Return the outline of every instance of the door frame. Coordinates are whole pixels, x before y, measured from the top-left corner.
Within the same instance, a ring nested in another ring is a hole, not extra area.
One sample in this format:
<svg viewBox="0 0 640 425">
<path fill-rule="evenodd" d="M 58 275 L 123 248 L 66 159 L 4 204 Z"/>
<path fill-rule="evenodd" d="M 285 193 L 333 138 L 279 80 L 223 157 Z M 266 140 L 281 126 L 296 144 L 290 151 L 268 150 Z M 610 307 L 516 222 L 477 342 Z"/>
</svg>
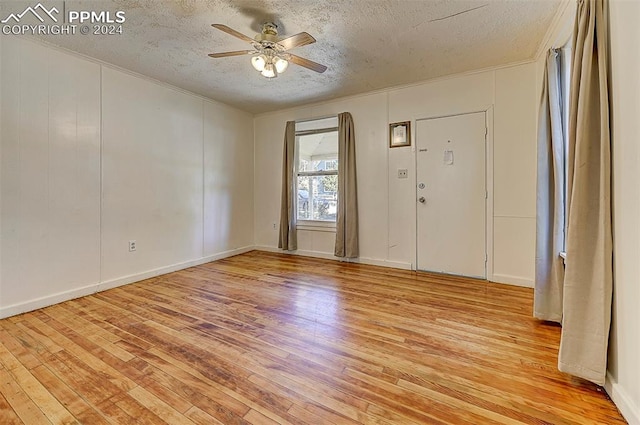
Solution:
<svg viewBox="0 0 640 425">
<path fill-rule="evenodd" d="M 494 282 L 493 263 L 494 231 L 494 141 L 493 123 L 494 117 L 493 104 L 482 109 L 466 110 L 449 114 L 429 116 L 415 119 L 414 132 L 413 136 L 415 141 L 414 156 L 414 215 L 415 219 L 414 228 L 414 258 L 413 269 L 417 271 L 418 257 L 418 239 L 417 235 L 418 223 L 418 204 L 417 200 L 418 196 L 417 179 L 418 172 L 417 125 L 418 121 L 437 119 L 484 112 L 485 114 L 485 123 L 487 130 L 485 145 L 485 185 L 487 193 L 487 197 L 485 205 L 485 249 L 487 258 L 486 265 L 486 280 Z"/>
</svg>

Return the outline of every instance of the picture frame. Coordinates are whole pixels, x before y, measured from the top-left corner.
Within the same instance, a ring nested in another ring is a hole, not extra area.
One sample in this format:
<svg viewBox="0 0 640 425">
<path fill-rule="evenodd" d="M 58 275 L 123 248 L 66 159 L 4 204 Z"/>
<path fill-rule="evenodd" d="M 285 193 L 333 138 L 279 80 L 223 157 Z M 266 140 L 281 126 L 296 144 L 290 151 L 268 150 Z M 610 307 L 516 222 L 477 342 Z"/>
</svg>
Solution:
<svg viewBox="0 0 640 425">
<path fill-rule="evenodd" d="M 411 146 L 411 128 L 410 130 L 411 122 L 409 121 L 402 122 L 398 122 L 389 124 L 389 146 L 390 148 Z"/>
</svg>

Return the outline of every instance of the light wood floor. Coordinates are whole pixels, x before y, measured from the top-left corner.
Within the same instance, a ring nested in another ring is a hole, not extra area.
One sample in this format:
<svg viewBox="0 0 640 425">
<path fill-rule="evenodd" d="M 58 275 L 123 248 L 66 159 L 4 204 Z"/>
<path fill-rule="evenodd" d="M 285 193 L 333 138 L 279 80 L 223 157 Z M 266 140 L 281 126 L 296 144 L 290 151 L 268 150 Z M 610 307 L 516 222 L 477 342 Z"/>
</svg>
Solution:
<svg viewBox="0 0 640 425">
<path fill-rule="evenodd" d="M 531 319 L 532 290 L 472 280 L 254 251 L 0 321 L 0 424 L 192 424 L 522 424 L 612 424 L 625 423 L 606 394 L 593 385 L 557 372 L 556 365 L 560 328 Z"/>
</svg>

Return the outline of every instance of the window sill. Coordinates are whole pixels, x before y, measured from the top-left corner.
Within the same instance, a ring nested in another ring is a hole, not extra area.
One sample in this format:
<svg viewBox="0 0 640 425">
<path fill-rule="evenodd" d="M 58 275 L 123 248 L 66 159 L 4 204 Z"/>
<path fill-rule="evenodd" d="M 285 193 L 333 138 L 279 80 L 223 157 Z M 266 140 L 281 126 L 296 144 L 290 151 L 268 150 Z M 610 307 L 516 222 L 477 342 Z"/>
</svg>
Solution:
<svg viewBox="0 0 640 425">
<path fill-rule="evenodd" d="M 297 230 L 316 231 L 327 232 L 331 232 L 336 233 L 336 222 L 321 221 L 305 220 L 303 221 L 299 221 L 296 226 Z"/>
</svg>

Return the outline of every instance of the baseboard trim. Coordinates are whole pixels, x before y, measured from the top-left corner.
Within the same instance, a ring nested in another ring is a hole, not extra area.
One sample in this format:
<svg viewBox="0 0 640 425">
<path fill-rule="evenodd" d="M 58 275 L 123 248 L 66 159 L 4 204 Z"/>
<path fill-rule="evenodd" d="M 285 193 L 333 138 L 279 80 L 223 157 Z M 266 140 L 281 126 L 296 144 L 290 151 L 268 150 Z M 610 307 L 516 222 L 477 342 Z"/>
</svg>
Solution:
<svg viewBox="0 0 640 425">
<path fill-rule="evenodd" d="M 346 261 L 354 263 L 371 265 L 385 267 L 401 269 L 408 270 L 413 270 L 413 267 L 411 263 L 400 262 L 387 260 L 368 258 L 365 257 L 363 258 L 348 259 L 344 261 Z"/>
<path fill-rule="evenodd" d="M 138 273 L 107 281 L 92 284 L 28 301 L 0 308 L 0 319 L 36 310 L 66 301 L 78 298 L 146 279 L 217 260 L 241 254 L 253 250 L 253 245 L 241 248 L 227 251 L 198 259 L 171 265 L 140 273 Z"/>
<path fill-rule="evenodd" d="M 281 249 L 269 246 L 254 246 L 255 250 L 267 252 L 278 253 L 293 255 L 298 255 L 308 257 L 327 259 L 338 261 L 343 260 L 331 254 L 325 252 L 315 251 L 298 250 L 294 251 L 285 251 Z"/>
<path fill-rule="evenodd" d="M 640 425 L 640 406 L 634 403 L 630 396 L 627 393 L 614 379 L 608 371 L 606 375 L 605 387 L 604 385 L 606 391 L 622 415 L 627 421 L 629 425 Z"/>
<path fill-rule="evenodd" d="M 0 308 L 0 320 L 9 317 L 36 310 L 56 304 L 85 296 L 90 295 L 96 292 L 97 284 L 91 284 L 85 286 L 34 299 L 26 302 L 15 304 Z"/>
<path fill-rule="evenodd" d="M 317 258 L 371 265 L 393 268 L 408 270 L 414 270 L 413 264 L 409 263 L 369 258 L 366 257 L 353 259 L 344 259 L 336 257 L 332 254 L 324 252 L 300 250 L 292 251 L 284 251 L 276 247 L 259 245 L 254 247 L 256 250 L 280 253 L 287 253 L 293 255 L 298 255 Z M 530 288 L 534 287 L 533 281 L 525 278 L 503 274 L 494 274 L 490 281 L 498 283 Z"/>
<path fill-rule="evenodd" d="M 346 259 L 337 257 L 332 254 L 324 252 L 303 250 L 289 251 L 284 251 L 278 248 L 267 246 L 255 246 L 254 249 L 261 251 L 279 253 L 284 253 L 292 255 L 298 255 L 302 256 L 326 259 L 337 261 L 371 265 L 408 270 L 412 270 L 412 264 L 410 263 L 399 262 L 386 260 L 369 258 L 365 257 L 352 259 Z"/>
<path fill-rule="evenodd" d="M 522 287 L 533 288 L 535 283 L 530 279 L 523 278 L 521 277 L 503 274 L 498 274 L 494 273 L 492 278 L 488 280 L 497 283 L 506 284 L 514 286 L 518 286 Z"/>
<path fill-rule="evenodd" d="M 169 273 L 207 263 L 213 261 L 241 254 L 253 250 L 253 246 L 250 246 L 227 251 L 198 259 L 175 264 L 155 269 L 140 273 L 138 273 L 98 283 L 96 292 L 99 292 L 110 289 Z"/>
</svg>

